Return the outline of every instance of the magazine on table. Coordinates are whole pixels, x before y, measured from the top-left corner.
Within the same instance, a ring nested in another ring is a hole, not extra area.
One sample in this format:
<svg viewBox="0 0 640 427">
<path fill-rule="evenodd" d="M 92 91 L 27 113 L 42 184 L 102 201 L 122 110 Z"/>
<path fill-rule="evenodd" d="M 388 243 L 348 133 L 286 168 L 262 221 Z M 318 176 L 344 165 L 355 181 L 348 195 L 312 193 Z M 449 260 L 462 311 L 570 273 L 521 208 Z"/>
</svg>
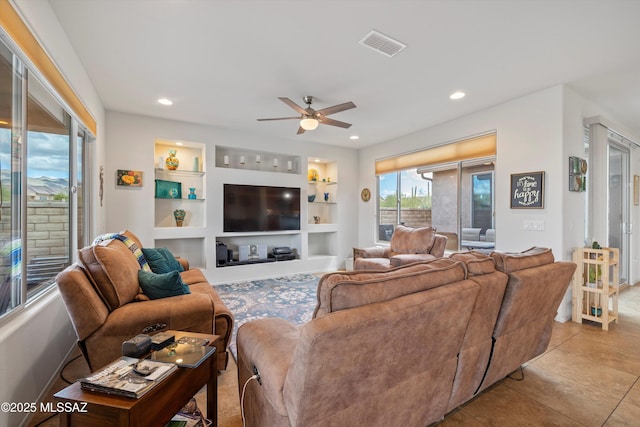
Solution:
<svg viewBox="0 0 640 427">
<path fill-rule="evenodd" d="M 87 390 L 133 398 L 137 398 L 141 397 L 178 368 L 175 364 L 162 362 L 146 359 L 140 359 L 123 356 L 106 367 L 80 380 L 81 388 Z"/>
</svg>

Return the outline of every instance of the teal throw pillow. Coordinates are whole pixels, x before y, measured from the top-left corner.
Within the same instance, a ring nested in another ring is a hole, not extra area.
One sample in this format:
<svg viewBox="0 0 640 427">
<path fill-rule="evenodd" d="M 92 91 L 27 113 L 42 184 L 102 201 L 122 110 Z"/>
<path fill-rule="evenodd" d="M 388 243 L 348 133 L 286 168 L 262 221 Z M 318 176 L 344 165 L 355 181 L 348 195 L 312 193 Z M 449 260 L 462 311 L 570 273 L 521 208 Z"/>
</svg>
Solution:
<svg viewBox="0 0 640 427">
<path fill-rule="evenodd" d="M 182 280 L 178 271 L 174 271 L 161 274 L 139 270 L 138 273 L 139 284 L 142 289 L 143 293 L 151 299 L 156 299 L 180 295 L 189 294 L 191 293 L 189 288 Z"/>
<path fill-rule="evenodd" d="M 153 272 L 159 274 L 167 273 L 172 271 L 176 271 L 180 272 L 184 271 L 182 265 L 178 262 L 170 251 L 166 248 L 142 248 L 142 252 L 147 261 L 148 264 Z"/>
<path fill-rule="evenodd" d="M 173 254 L 170 252 L 168 248 L 164 247 L 162 248 L 158 248 L 158 249 L 163 255 L 172 271 L 176 270 L 180 272 L 184 271 L 183 267 Z"/>
</svg>

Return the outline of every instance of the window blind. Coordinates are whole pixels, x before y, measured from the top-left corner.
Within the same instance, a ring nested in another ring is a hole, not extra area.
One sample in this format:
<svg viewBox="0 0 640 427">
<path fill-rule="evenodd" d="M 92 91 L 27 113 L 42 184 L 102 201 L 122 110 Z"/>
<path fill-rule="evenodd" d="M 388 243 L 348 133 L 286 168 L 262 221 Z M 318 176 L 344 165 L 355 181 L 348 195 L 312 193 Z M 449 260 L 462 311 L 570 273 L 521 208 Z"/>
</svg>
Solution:
<svg viewBox="0 0 640 427">
<path fill-rule="evenodd" d="M 457 162 L 477 158 L 496 156 L 496 134 L 492 133 L 484 135 L 470 138 L 459 141 L 405 154 L 376 161 L 375 169 L 377 175 L 385 174 L 408 169 L 453 162 Z"/>
<path fill-rule="evenodd" d="M 13 41 L 29 59 L 41 74 L 75 114 L 93 135 L 97 135 L 96 122 L 54 63 L 25 24 L 20 16 L 13 7 L 8 0 L 0 0 L 0 25 Z"/>
</svg>

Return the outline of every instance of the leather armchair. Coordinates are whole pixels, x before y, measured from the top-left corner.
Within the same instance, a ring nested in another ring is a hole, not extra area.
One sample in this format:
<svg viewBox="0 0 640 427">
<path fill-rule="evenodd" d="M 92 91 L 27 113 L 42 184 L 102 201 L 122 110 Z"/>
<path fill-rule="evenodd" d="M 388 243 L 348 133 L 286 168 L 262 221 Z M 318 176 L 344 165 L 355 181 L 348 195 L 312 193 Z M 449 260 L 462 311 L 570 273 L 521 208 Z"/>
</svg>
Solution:
<svg viewBox="0 0 640 427">
<path fill-rule="evenodd" d="M 190 268 L 185 259 L 179 259 L 185 270 L 179 274 L 190 290 L 190 294 L 150 300 L 142 294 L 138 279 L 139 263 L 134 254 L 120 240 L 109 240 L 79 250 L 77 262 L 68 267 L 57 276 L 57 284 L 65 304 L 78 339 L 78 344 L 91 370 L 98 369 L 116 359 L 121 353 L 122 342 L 144 331 L 146 327 L 159 324 L 165 324 L 167 329 L 220 335 L 217 354 L 217 366 L 220 371 L 226 368 L 228 357 L 227 349 L 233 328 L 233 316 L 199 269 Z M 138 248 L 143 247 L 138 238 L 131 232 L 127 231 L 121 233 L 135 241 Z"/>
<path fill-rule="evenodd" d="M 426 227 L 414 228 L 398 225 L 391 238 L 390 245 L 386 247 L 354 248 L 354 270 L 384 270 L 420 261 L 432 260 L 443 256 L 447 241 L 447 237 L 436 233 L 436 229 L 432 227 Z"/>
</svg>

